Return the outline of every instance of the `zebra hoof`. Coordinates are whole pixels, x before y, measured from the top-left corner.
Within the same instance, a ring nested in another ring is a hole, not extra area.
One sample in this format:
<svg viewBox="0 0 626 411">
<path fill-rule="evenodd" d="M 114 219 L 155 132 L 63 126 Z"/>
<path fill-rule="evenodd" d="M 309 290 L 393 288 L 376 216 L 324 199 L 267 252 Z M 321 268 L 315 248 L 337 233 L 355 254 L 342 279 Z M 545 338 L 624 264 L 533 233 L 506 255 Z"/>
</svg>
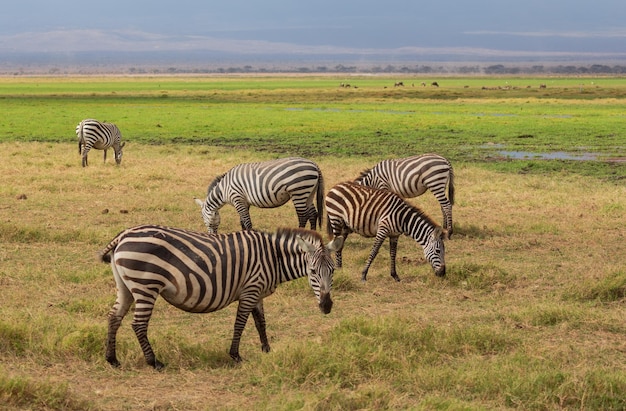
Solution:
<svg viewBox="0 0 626 411">
<path fill-rule="evenodd" d="M 262 348 L 262 352 L 267 353 L 268 353 L 270 352 L 270 348 L 269 344 L 265 344 L 260 348 Z"/>
<path fill-rule="evenodd" d="M 392 277 L 396 282 L 400 282 L 402 280 L 398 277 L 400 276 L 394 275 L 392 275 Z"/>
<path fill-rule="evenodd" d="M 113 367 L 115 368 L 119 368 L 121 365 L 117 358 L 113 357 L 114 358 L 108 358 L 106 359 L 109 364 Z"/>
<path fill-rule="evenodd" d="M 241 363 L 243 359 L 240 357 L 239 353 L 230 353 L 231 358 L 237 363 Z"/>
<path fill-rule="evenodd" d="M 150 365 L 156 370 L 159 371 L 163 370 L 165 367 L 165 365 L 159 361 L 155 359 L 154 362 L 149 364 Z"/>
</svg>

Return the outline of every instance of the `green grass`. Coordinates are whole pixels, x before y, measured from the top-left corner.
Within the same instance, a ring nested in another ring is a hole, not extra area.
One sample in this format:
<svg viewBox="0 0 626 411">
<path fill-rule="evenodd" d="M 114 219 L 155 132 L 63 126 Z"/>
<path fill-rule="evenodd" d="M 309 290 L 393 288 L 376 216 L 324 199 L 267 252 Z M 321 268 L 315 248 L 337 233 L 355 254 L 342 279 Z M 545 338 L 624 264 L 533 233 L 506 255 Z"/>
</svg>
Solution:
<svg viewBox="0 0 626 411">
<path fill-rule="evenodd" d="M 358 89 L 342 89 L 337 86 L 341 79 L 324 77 L 195 78 L 141 77 L 137 78 L 39 78 L 27 80 L 0 79 L 0 107 L 4 114 L 0 127 L 0 141 L 75 141 L 74 127 L 81 119 L 89 117 L 115 122 L 129 142 L 161 144 L 170 142 L 200 144 L 238 148 L 256 147 L 274 153 L 311 155 L 372 156 L 398 156 L 406 152 L 440 152 L 455 161 L 478 161 L 506 171 L 527 172 L 576 171 L 588 175 L 605 174 L 614 179 L 624 178 L 623 168 L 610 163 L 567 161 L 506 164 L 507 155 L 500 152 L 509 151 L 538 153 L 565 151 L 572 154 L 597 153 L 600 159 L 624 158 L 623 103 L 626 96 L 626 81 L 622 79 L 590 78 L 575 79 L 503 78 L 453 78 L 441 80 L 441 88 L 406 87 L 401 89 L 388 87 L 394 80 L 387 78 L 355 78 L 353 82 L 361 85 Z M 480 85 L 507 85 L 516 89 L 489 91 L 481 90 Z M 37 122 L 28 121 L 33 112 L 37 112 Z M 548 89 L 538 89 L 539 82 L 548 84 Z"/>
</svg>

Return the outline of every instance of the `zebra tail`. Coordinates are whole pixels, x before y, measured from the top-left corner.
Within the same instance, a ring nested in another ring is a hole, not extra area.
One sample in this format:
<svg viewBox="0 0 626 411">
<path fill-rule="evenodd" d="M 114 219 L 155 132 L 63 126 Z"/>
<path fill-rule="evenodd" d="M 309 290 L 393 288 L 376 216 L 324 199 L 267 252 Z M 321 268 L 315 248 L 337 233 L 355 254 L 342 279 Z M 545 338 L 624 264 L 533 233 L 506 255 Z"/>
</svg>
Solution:
<svg viewBox="0 0 626 411">
<path fill-rule="evenodd" d="M 126 229 L 118 234 L 115 238 L 110 241 L 104 249 L 99 252 L 99 258 L 101 262 L 107 263 L 111 263 L 111 257 L 112 252 L 117 246 L 124 236 Z"/>
<path fill-rule="evenodd" d="M 80 155 L 82 152 L 81 147 L 82 149 L 82 144 L 84 140 L 83 137 L 83 126 L 84 122 L 82 120 L 79 125 L 78 146 L 78 151 Z"/>
<path fill-rule="evenodd" d="M 326 229 L 328 237 L 332 239 L 334 235 L 331 224 L 330 217 L 327 213 L 326 224 Z"/>
<path fill-rule="evenodd" d="M 318 171 L 318 182 L 316 195 L 317 207 L 318 217 L 317 215 L 318 224 L 321 229 L 323 221 L 324 203 L 324 182 L 323 177 L 321 171 Z"/>
<path fill-rule="evenodd" d="M 454 172 L 451 166 L 450 170 L 448 188 L 448 199 L 452 206 L 453 204 L 454 206 L 455 197 L 454 176 Z"/>
</svg>

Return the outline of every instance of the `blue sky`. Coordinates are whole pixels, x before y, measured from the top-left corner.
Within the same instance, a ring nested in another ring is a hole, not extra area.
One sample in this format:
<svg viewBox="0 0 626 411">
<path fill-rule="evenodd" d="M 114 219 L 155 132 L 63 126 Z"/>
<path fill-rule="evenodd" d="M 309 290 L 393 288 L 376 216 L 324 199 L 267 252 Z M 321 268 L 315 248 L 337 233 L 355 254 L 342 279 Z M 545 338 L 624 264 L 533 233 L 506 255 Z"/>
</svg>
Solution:
<svg viewBox="0 0 626 411">
<path fill-rule="evenodd" d="M 553 55 L 626 57 L 626 0 L 529 0 L 521 1 L 499 0 L 447 0 L 425 1 L 319 0 L 315 2 L 277 0 L 253 1 L 232 0 L 217 2 L 212 1 L 112 0 L 106 1 L 66 0 L 55 2 L 48 0 L 21 0 L 5 2 L 0 13 L 0 51 L 44 51 L 67 52 L 90 50 L 129 51 L 172 50 L 212 50 L 242 53 L 293 53 L 324 54 L 410 53 L 431 52 L 513 56 Z"/>
</svg>

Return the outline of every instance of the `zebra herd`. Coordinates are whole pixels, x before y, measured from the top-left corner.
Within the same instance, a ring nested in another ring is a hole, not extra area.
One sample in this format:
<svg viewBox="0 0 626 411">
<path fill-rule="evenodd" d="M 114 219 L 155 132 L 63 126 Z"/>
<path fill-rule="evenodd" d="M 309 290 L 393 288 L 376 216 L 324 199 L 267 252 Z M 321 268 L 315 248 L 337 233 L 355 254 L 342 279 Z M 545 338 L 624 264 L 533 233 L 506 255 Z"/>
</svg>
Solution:
<svg viewBox="0 0 626 411">
<path fill-rule="evenodd" d="M 324 182 L 320 168 L 312 161 L 298 157 L 262 162 L 241 164 L 218 176 L 209 184 L 205 201 L 194 199 L 199 206 L 208 234 L 176 228 L 153 225 L 142 225 L 126 229 L 113 238 L 100 253 L 101 261 L 110 263 L 117 288 L 117 298 L 108 315 L 106 360 L 117 368 L 120 364 L 116 355 L 116 336 L 123 318 L 135 303 L 132 326 L 147 363 L 158 370 L 164 366 L 155 356 L 148 339 L 147 330 L 155 302 L 159 295 L 172 305 L 187 312 L 198 313 L 214 312 L 238 301 L 233 337 L 229 353 L 236 362 L 241 361 L 239 346 L 241 335 L 251 313 L 260 338 L 262 351 L 270 352 L 262 299 L 272 294 L 280 283 L 306 276 L 323 314 L 330 313 L 332 306 L 331 292 L 334 269 L 342 266 L 342 251 L 348 235 L 353 232 L 376 239 L 362 273 L 363 282 L 384 240 L 390 238 L 390 274 L 397 282 L 396 256 L 399 237 L 403 234 L 412 238 L 423 248 L 425 258 L 438 276 L 445 276 L 445 253 L 444 240 L 452 234 L 452 206 L 454 202 L 454 174 L 449 161 L 434 153 L 400 159 L 382 161 L 351 181 L 337 184 L 324 196 Z M 104 149 L 113 146 L 119 165 L 122 146 L 118 129 L 93 120 L 83 120 L 77 128 L 85 167 L 89 147 Z M 280 228 L 273 234 L 254 231 L 249 212 L 249 207 L 272 208 L 285 204 L 291 198 L 297 213 L 299 228 Z M 444 218 L 442 227 L 405 199 L 423 194 L 429 189 L 440 203 Z M 239 213 L 242 231 L 217 234 L 220 221 L 219 210 L 225 204 L 232 204 Z M 326 208 L 327 233 L 331 239 L 326 245 L 316 229 L 321 223 Z M 308 222 L 311 229 L 304 229 Z"/>
</svg>

